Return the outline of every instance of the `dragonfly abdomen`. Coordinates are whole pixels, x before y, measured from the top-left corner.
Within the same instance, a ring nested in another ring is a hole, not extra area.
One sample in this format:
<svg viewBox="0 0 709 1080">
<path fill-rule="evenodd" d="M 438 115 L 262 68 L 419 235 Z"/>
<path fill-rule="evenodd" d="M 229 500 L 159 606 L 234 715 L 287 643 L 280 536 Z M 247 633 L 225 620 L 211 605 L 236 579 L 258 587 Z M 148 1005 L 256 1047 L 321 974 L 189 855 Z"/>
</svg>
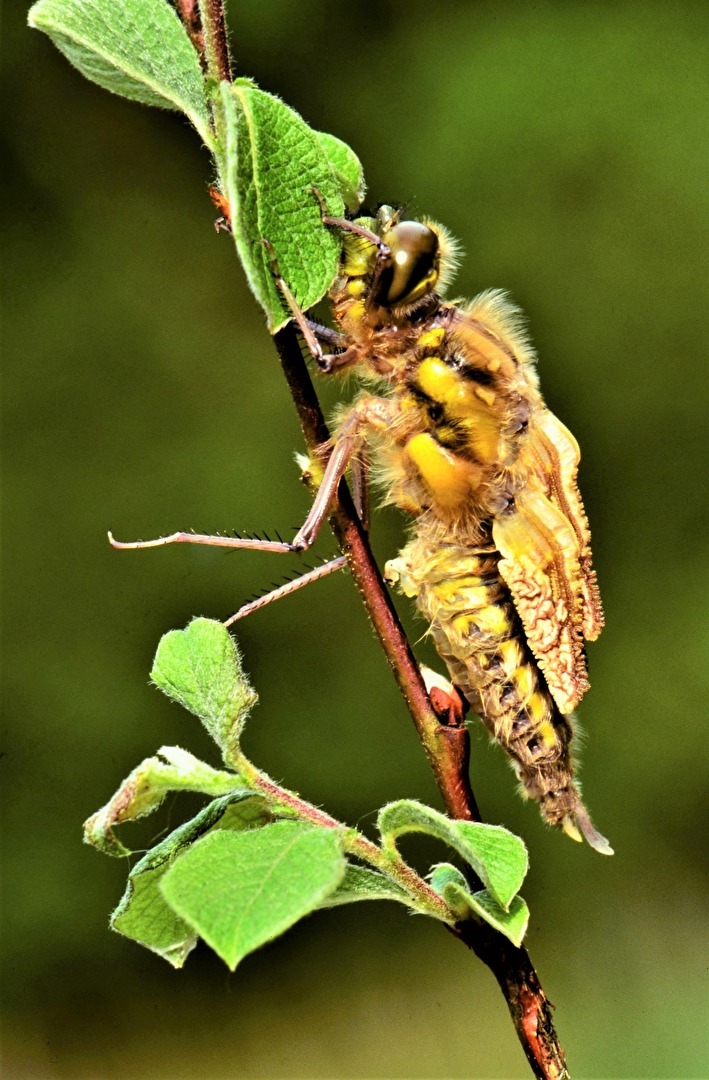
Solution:
<svg viewBox="0 0 709 1080">
<path fill-rule="evenodd" d="M 499 553 L 491 549 L 472 552 L 470 547 L 455 545 L 429 546 L 415 539 L 391 566 L 407 594 L 416 596 L 418 608 L 428 621 L 437 652 L 447 664 L 452 681 L 463 692 L 488 729 L 509 756 L 526 795 L 538 802 L 543 816 L 550 825 L 559 826 L 576 839 L 582 839 L 576 824 L 587 817 L 573 780 L 574 772 L 570 749 L 573 732 L 570 718 L 561 714 L 552 697 L 524 637 L 524 632 L 507 588 L 498 571 Z"/>
</svg>

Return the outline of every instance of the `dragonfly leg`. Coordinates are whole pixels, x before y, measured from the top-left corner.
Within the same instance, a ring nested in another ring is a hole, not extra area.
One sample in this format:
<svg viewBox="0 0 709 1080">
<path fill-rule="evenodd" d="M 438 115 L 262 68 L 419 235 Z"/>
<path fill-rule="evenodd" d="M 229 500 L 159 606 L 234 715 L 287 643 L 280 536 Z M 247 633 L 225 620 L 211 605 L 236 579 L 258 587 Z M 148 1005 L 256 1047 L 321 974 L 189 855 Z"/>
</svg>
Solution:
<svg viewBox="0 0 709 1080">
<path fill-rule="evenodd" d="M 179 543 L 217 547 L 229 549 L 242 549 L 271 551 L 277 553 L 290 553 L 300 550 L 293 542 L 262 540 L 256 537 L 234 537 L 215 534 L 199 534 L 191 532 L 182 531 L 145 541 L 118 541 L 109 530 L 108 538 L 112 547 L 121 550 L 128 550 L 160 547 Z"/>
<path fill-rule="evenodd" d="M 311 190 L 320 207 L 322 221 L 326 226 L 339 228 L 344 231 L 348 231 L 367 240 L 378 248 L 380 257 L 387 258 L 390 254 L 390 249 L 381 239 L 378 235 L 371 230 L 363 226 L 344 218 L 334 217 L 330 215 L 323 196 L 317 187 L 312 186 Z"/>
<path fill-rule="evenodd" d="M 330 216 L 324 198 L 319 190 L 314 186 L 310 189 L 319 204 L 321 212 L 321 219 L 324 225 L 340 229 L 361 237 L 377 248 L 377 257 L 376 266 L 373 271 L 372 281 L 365 305 L 368 310 L 372 307 L 376 293 L 376 286 L 380 279 L 382 274 L 390 263 L 391 257 L 391 248 L 382 241 L 381 237 L 371 230 L 355 222 L 342 218 Z M 350 362 L 356 362 L 354 358 Z"/>
<path fill-rule="evenodd" d="M 308 350 L 321 371 L 328 375 L 335 370 L 355 363 L 359 358 L 358 350 L 348 349 L 338 354 L 325 354 L 319 341 L 336 334 L 336 332 L 312 323 L 307 318 L 281 273 L 275 251 L 269 240 L 263 238 L 261 242 L 268 252 L 275 282 L 292 314 L 294 320 L 307 345 Z M 341 338 L 338 334 L 335 347 L 341 344 Z"/>
<path fill-rule="evenodd" d="M 360 400 L 350 411 L 342 422 L 327 463 L 322 480 L 310 510 L 303 525 L 291 542 L 264 540 L 254 537 L 237 537 L 179 532 L 147 541 L 117 541 L 109 531 L 109 541 L 114 548 L 131 550 L 158 547 L 181 543 L 236 549 L 258 550 L 279 553 L 302 552 L 309 548 L 315 540 L 326 517 L 338 486 L 354 454 L 362 444 L 365 426 L 383 427 L 387 424 L 386 411 L 389 407 L 389 402 L 382 398 L 370 397 Z"/>
<path fill-rule="evenodd" d="M 323 355 L 318 359 L 316 358 L 321 374 L 331 374 L 358 363 L 361 358 L 359 347 L 349 346 L 347 336 L 335 330 L 312 321 L 308 319 L 307 322 L 318 341 L 332 349 L 337 349 L 341 350 L 335 353 L 331 352 Z"/>
<path fill-rule="evenodd" d="M 322 325 L 311 320 L 307 319 L 308 324 L 316 337 L 319 341 L 334 348 L 346 348 L 348 339 L 346 335 L 329 327 Z"/>
<path fill-rule="evenodd" d="M 312 544 L 328 512 L 340 481 L 351 461 L 357 462 L 356 454 L 362 449 L 366 427 L 381 428 L 388 426 L 390 403 L 385 399 L 367 396 L 356 403 L 342 421 L 319 488 L 307 518 L 293 542 L 301 551 Z M 356 464 L 355 472 L 361 467 Z"/>
<path fill-rule="evenodd" d="M 291 594 L 320 579 L 346 567 L 347 561 L 346 556 L 339 556 L 276 588 L 255 600 L 244 605 L 223 624 L 228 627 L 263 607 L 273 602 Z"/>
<path fill-rule="evenodd" d="M 358 516 L 365 531 L 369 531 L 370 505 L 369 464 L 369 457 L 366 443 L 363 442 L 357 455 L 353 458 L 351 466 L 353 499 Z"/>
</svg>

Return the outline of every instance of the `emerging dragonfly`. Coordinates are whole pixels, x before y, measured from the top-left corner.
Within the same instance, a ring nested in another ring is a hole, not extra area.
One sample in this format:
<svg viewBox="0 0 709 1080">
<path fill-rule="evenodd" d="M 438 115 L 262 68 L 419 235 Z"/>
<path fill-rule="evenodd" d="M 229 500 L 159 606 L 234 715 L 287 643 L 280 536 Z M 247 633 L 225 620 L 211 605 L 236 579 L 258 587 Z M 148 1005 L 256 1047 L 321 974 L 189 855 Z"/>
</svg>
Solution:
<svg viewBox="0 0 709 1080">
<path fill-rule="evenodd" d="M 387 568 L 387 578 L 416 601 L 452 680 L 511 759 L 526 795 L 538 801 L 544 820 L 607 855 L 613 850 L 592 824 L 574 780 L 572 712 L 588 688 L 583 639 L 595 640 L 603 626 L 602 608 L 591 561 L 589 529 L 576 482 L 580 451 L 572 435 L 547 409 L 539 392 L 534 357 L 519 310 L 500 291 L 488 290 L 464 306 L 441 299 L 456 261 L 456 247 L 444 229 L 431 221 L 402 221 L 391 207 L 382 206 L 375 216 L 348 221 L 323 215 L 325 225 L 343 230 L 343 249 L 339 274 L 330 292 L 338 332 L 309 323 L 273 264 L 282 293 L 319 368 L 326 374 L 355 367 L 382 388 L 379 393 L 362 392 L 340 422 L 312 510 L 292 543 L 179 533 L 154 540 L 112 544 L 126 549 L 182 542 L 289 552 L 305 550 L 314 541 L 345 470 L 368 446 L 390 501 L 413 517 L 413 538 Z M 337 351 L 324 354 L 322 343 Z"/>
</svg>

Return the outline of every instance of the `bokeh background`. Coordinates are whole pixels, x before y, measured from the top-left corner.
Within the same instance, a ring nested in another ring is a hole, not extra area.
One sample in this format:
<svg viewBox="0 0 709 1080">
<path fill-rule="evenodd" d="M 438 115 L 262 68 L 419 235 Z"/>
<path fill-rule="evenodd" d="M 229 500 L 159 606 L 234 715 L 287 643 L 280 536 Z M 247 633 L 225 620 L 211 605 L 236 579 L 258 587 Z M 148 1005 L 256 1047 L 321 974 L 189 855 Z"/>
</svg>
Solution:
<svg viewBox="0 0 709 1080">
<path fill-rule="evenodd" d="M 149 687 L 147 676 L 159 635 L 199 614 L 222 618 L 289 569 L 278 557 L 182 548 L 123 554 L 108 548 L 106 528 L 129 539 L 180 529 L 285 529 L 300 522 L 308 504 L 291 457 L 302 441 L 275 355 L 227 236 L 213 233 L 209 158 L 182 118 L 123 101 L 84 81 L 40 34 L 24 29 L 25 4 L 6 11 L 5 225 L 5 708 L 3 724 L 5 1076 L 31 1078 L 525 1078 L 528 1071 L 491 974 L 441 929 L 383 903 L 318 914 L 244 962 L 233 976 L 204 949 L 180 973 L 107 930 L 107 916 L 122 892 L 127 868 L 81 845 L 81 825 L 139 760 L 166 742 L 216 760 L 198 723 Z M 522 805 L 502 755 L 475 731 L 473 776 L 484 815 L 524 835 L 531 851 L 529 947 L 551 998 L 575 1078 L 702 1077 L 708 1075 L 701 892 L 705 661 L 702 495 L 706 291 L 707 7 L 699 2 L 411 3 L 231 0 L 231 24 L 236 67 L 355 148 L 364 163 L 372 202 L 396 200 L 449 225 L 467 253 L 455 287 L 462 296 L 504 285 L 529 314 L 547 400 L 583 445 L 582 477 L 609 626 L 590 652 L 593 688 L 582 708 L 584 789 L 595 819 L 617 849 L 611 861 L 544 829 L 534 807 Z M 348 579 L 343 574 L 254 616 L 238 631 L 261 700 L 246 735 L 247 751 L 265 770 L 339 816 L 370 830 L 378 806 L 403 795 L 441 805 L 408 718 Z M 197 809 L 186 797 L 124 838 L 140 846 Z M 397 514 L 386 510 L 374 521 L 373 542 L 382 561 L 394 553 L 404 534 Z M 444 853 L 411 845 L 422 868 Z M 415 640 L 424 628 L 399 604 Z"/>
</svg>

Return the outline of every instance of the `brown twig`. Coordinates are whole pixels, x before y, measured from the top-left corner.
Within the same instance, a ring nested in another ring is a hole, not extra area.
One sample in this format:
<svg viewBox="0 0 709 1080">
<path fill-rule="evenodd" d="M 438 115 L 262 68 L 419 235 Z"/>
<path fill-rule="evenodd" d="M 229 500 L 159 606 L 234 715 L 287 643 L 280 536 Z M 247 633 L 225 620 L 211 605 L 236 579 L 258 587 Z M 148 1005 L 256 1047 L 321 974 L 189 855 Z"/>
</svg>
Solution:
<svg viewBox="0 0 709 1080">
<path fill-rule="evenodd" d="M 205 46 L 198 0 L 175 0 L 175 6 L 193 44 L 201 59 L 203 66 L 206 70 Z"/>
<path fill-rule="evenodd" d="M 224 7 L 222 0 L 207 0 L 208 19 L 203 18 L 208 38 L 212 39 L 217 71 L 220 79 L 230 82 L 232 81 L 232 73 L 231 62 L 228 45 Z"/>
<path fill-rule="evenodd" d="M 203 67 L 208 74 L 217 81 L 232 81 L 232 70 L 227 37 L 223 0 L 174 0 L 179 15 L 200 57 Z"/>
<path fill-rule="evenodd" d="M 403 694 L 449 813 L 457 819 L 481 820 L 468 775 L 470 744 L 467 729 L 458 723 L 442 723 L 433 710 L 421 674 L 370 549 L 347 486 L 343 480 L 332 509 L 331 526 L 348 562 L 354 579 L 397 682 Z M 541 1080 L 568 1080 L 565 1057 L 554 1027 L 550 1005 L 526 949 L 513 946 L 508 939 L 487 925 L 471 920 L 458 925 L 454 932 L 491 970 L 500 985 L 519 1038 L 534 1075 Z M 308 448 L 312 453 L 329 440 L 329 433 L 300 346 L 295 327 L 291 323 L 276 334 L 274 341 L 298 414 Z"/>
</svg>

